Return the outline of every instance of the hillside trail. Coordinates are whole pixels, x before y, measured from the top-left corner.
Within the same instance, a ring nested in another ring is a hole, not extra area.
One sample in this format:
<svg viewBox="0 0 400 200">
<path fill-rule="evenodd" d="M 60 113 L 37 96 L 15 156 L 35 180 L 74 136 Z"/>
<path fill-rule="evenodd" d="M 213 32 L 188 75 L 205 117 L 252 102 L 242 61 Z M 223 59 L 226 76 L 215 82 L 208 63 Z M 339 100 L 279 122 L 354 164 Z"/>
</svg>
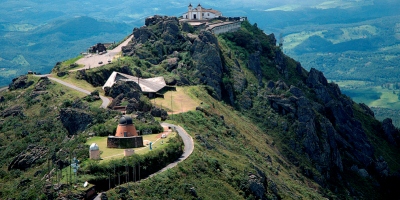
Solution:
<svg viewBox="0 0 400 200">
<path fill-rule="evenodd" d="M 158 174 L 174 167 L 179 163 L 185 160 L 191 155 L 194 150 L 194 142 L 192 137 L 180 126 L 168 123 L 162 122 L 164 123 L 159 123 L 163 126 L 166 126 L 171 128 L 172 129 L 176 130 L 176 131 L 182 139 L 184 144 L 184 148 L 182 156 L 175 161 L 176 162 L 171 163 L 158 171 L 150 175 L 146 179 L 150 178 Z M 52 78 L 50 73 L 45 75 L 37 75 L 35 76 L 42 77 L 47 77 L 51 80 L 55 81 L 63 85 L 71 88 L 80 92 L 82 92 L 86 94 L 90 94 L 90 92 L 84 89 L 78 87 L 74 85 L 53 77 Z M 101 107 L 106 109 L 110 101 L 108 98 L 100 95 L 100 99 L 101 98 L 103 102 L 101 106 Z M 97 200 L 101 200 L 102 193 L 100 193 L 93 199 Z"/>
<path fill-rule="evenodd" d="M 63 85 L 73 89 L 75 90 L 89 95 L 91 92 L 87 90 L 80 88 L 70 83 L 68 83 L 59 79 L 52 77 L 52 75 L 50 74 L 47 74 L 43 75 L 36 75 L 34 76 L 41 77 L 47 77 L 51 80 L 55 81 Z M 101 108 L 107 108 L 107 107 L 110 103 L 110 99 L 104 96 L 100 95 L 99 96 L 102 101 Z"/>
</svg>

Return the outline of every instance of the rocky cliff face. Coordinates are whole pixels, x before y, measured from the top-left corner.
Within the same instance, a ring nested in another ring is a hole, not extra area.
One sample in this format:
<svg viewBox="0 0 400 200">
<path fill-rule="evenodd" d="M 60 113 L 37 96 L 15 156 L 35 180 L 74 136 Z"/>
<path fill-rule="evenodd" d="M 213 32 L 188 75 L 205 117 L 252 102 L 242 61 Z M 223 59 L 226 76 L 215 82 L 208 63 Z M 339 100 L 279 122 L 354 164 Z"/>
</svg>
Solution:
<svg viewBox="0 0 400 200">
<path fill-rule="evenodd" d="M 84 111 L 78 109 L 70 108 L 64 108 L 60 110 L 60 119 L 63 125 L 68 131 L 69 135 L 74 135 L 86 129 L 88 126 L 92 121 L 92 116 Z"/>
<path fill-rule="evenodd" d="M 350 99 L 341 94 L 339 87 L 333 83 L 329 83 L 322 73 L 314 68 L 307 72 L 298 63 L 285 56 L 279 48 L 274 46 L 276 42 L 274 35 L 265 35 L 255 27 L 247 26 L 247 31 L 253 31 L 253 35 L 240 31 L 222 37 L 242 47 L 247 51 L 248 55 L 240 58 L 242 63 L 248 64 L 242 67 L 238 62 L 239 53 L 231 52 L 221 55 L 222 50 L 216 37 L 209 32 L 203 31 L 194 34 L 181 31 L 182 28 L 176 18 L 155 16 L 146 20 L 146 26 L 133 30 L 134 39 L 131 44 L 124 48 L 125 55 L 136 56 L 153 64 L 167 63 L 164 70 L 177 74 L 185 75 L 190 78 L 188 83 L 207 85 L 212 96 L 219 100 L 223 99 L 240 110 L 243 110 L 260 122 L 269 121 L 270 116 L 259 111 L 269 108 L 286 119 L 284 131 L 293 135 L 285 139 L 289 148 L 303 156 L 313 164 L 318 174 L 307 171 L 308 175 L 315 178 L 322 185 L 332 179 L 340 178 L 340 174 L 349 169 L 353 164 L 370 173 L 374 173 L 372 169 L 379 162 L 375 155 L 374 149 L 365 132 L 365 128 L 356 117 L 353 110 L 356 104 Z M 398 131 L 386 121 L 383 127 L 384 137 L 393 144 L 398 144 Z M 184 51 L 191 56 L 190 62 L 178 59 L 172 60 L 174 51 L 179 55 Z M 251 83 L 243 74 L 243 67 L 251 71 L 257 79 L 257 83 Z M 373 112 L 365 105 L 359 104 L 365 115 L 373 116 Z M 229 59 L 235 64 L 226 64 Z M 351 160 L 350 164 L 344 160 Z"/>
<path fill-rule="evenodd" d="M 216 98 L 220 100 L 221 98 L 221 85 L 223 72 L 222 59 L 221 61 L 220 51 L 216 37 L 209 32 L 203 31 L 198 36 L 194 41 L 191 47 L 190 51 L 195 67 L 195 77 L 199 78 L 200 83 L 207 85 L 213 88 L 215 92 L 213 95 Z"/>
<path fill-rule="evenodd" d="M 217 38 L 209 32 L 203 31 L 198 34 L 193 34 L 181 31 L 183 30 L 177 18 L 171 17 L 154 16 L 147 19 L 144 27 L 134 29 L 132 42 L 123 48 L 124 55 L 133 56 L 145 60 L 154 65 L 166 63 L 165 70 L 174 73 L 177 79 L 169 81 L 180 85 L 195 84 L 202 84 L 210 86 L 210 92 L 216 99 L 222 99 L 222 85 L 223 63 L 221 59 L 220 50 Z M 175 54 L 181 55 L 186 54 L 190 54 L 191 60 L 178 60 Z"/>
</svg>

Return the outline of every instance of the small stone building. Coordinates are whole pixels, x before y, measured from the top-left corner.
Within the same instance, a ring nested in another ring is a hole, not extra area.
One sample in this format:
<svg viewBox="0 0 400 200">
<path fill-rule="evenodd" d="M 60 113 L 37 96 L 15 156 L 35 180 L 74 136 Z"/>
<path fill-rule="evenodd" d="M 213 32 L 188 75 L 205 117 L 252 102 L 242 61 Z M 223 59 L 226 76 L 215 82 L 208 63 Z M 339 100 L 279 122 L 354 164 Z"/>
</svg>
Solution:
<svg viewBox="0 0 400 200">
<path fill-rule="evenodd" d="M 88 49 L 88 52 L 91 53 L 97 53 L 106 52 L 107 50 L 107 49 L 104 44 L 100 43 L 96 43 L 98 44 L 94 45 Z"/>
<path fill-rule="evenodd" d="M 133 123 L 133 121 L 131 117 L 126 115 L 120 118 L 118 126 L 116 131 L 115 136 L 109 136 L 107 140 L 107 147 L 110 148 L 117 148 L 124 149 L 142 147 L 143 145 L 143 140 L 142 136 L 139 136 Z"/>
<path fill-rule="evenodd" d="M 89 148 L 89 158 L 93 160 L 99 160 L 100 158 L 100 152 L 99 147 L 96 143 L 92 143 Z"/>
</svg>

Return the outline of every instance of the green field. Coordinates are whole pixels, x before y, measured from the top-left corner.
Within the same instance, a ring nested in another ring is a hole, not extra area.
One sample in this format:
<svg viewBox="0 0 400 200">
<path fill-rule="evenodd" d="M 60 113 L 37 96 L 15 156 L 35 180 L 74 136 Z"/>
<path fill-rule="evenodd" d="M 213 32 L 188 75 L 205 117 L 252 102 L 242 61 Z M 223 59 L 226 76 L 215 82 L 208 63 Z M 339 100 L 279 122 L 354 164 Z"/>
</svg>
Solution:
<svg viewBox="0 0 400 200">
<path fill-rule="evenodd" d="M 88 139 L 86 143 L 88 145 L 92 145 L 90 144 L 95 143 L 98 145 L 101 152 L 101 158 L 102 158 L 101 162 L 108 161 L 110 160 L 124 157 L 124 149 L 119 149 L 107 148 L 107 137 L 93 137 Z M 146 146 L 138 148 L 133 148 L 136 154 L 141 154 L 141 155 L 145 154 L 150 151 L 148 143 L 152 141 L 152 145 L 153 149 L 163 148 L 168 145 L 167 144 L 168 138 L 172 138 L 176 136 L 176 132 L 171 132 L 167 137 L 166 139 L 160 139 L 160 138 L 159 134 L 155 134 L 145 135 L 143 137 L 144 145 Z"/>
<path fill-rule="evenodd" d="M 342 83 L 338 82 L 342 92 L 343 93 L 352 98 L 355 102 L 360 103 L 364 103 L 370 107 L 377 107 L 395 109 L 400 109 L 400 103 L 398 94 L 400 93 L 400 90 L 396 90 L 385 88 L 380 87 L 382 86 L 376 86 L 370 85 L 365 82 L 356 82 L 356 84 L 351 86 L 349 85 L 343 86 L 350 83 L 348 82 Z"/>
</svg>

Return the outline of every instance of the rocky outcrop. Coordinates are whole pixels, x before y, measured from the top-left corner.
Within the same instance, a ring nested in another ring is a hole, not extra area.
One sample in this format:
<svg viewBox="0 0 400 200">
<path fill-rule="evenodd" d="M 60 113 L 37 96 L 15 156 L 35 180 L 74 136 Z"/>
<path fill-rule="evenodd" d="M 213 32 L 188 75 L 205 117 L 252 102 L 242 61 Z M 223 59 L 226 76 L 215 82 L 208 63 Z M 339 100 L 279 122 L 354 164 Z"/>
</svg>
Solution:
<svg viewBox="0 0 400 200">
<path fill-rule="evenodd" d="M 34 91 L 45 91 L 47 89 L 48 85 L 52 84 L 48 77 L 40 77 L 40 79 L 39 80 L 35 86 Z"/>
<path fill-rule="evenodd" d="M 131 98 L 139 99 L 142 91 L 141 88 L 136 82 L 132 81 L 117 81 L 111 88 L 107 87 L 105 88 L 105 92 L 106 96 L 111 96 L 109 97 L 116 98 L 118 95 L 123 94 L 124 94 L 124 96 Z"/>
<path fill-rule="evenodd" d="M 383 120 L 382 125 L 383 130 L 384 134 L 384 138 L 390 143 L 393 145 L 399 145 L 400 143 L 400 131 L 393 125 L 392 120 L 393 119 L 387 118 Z"/>
<path fill-rule="evenodd" d="M 133 43 L 142 43 L 142 44 L 146 42 L 151 39 L 151 40 L 155 40 L 156 38 L 155 33 L 154 35 L 151 29 L 146 27 L 141 27 L 143 28 L 135 28 L 133 31 Z"/>
<path fill-rule="evenodd" d="M 296 152 L 303 152 L 311 160 L 315 167 L 321 174 L 325 174 L 324 179 L 316 178 L 315 180 L 322 185 L 326 184 L 324 180 L 329 180 L 331 176 L 343 171 L 343 160 L 342 155 L 349 157 L 363 169 L 369 169 L 374 162 L 374 151 L 360 122 L 356 120 L 352 108 L 353 102 L 342 95 L 337 85 L 328 83 L 326 79 L 321 72 L 312 69 L 309 74 L 306 83 L 310 89 L 314 90 L 319 103 L 310 100 L 305 96 L 304 92 L 297 87 L 293 86 L 288 88 L 285 82 L 281 81 L 274 83 L 269 83 L 267 87 L 277 92 L 282 91 L 290 92 L 293 96 L 283 95 L 270 94 L 266 96 L 270 104 L 271 108 L 281 115 L 285 115 L 295 120 L 290 129 L 294 131 L 297 135 L 289 142 L 289 146 Z M 315 178 L 309 171 L 308 175 Z M 393 130 L 388 127 L 388 131 Z"/>
<path fill-rule="evenodd" d="M 73 108 L 62 108 L 60 111 L 60 119 L 63 125 L 67 130 L 70 135 L 75 135 L 80 132 L 85 130 L 89 124 L 91 124 L 93 120 L 92 116 L 88 113 L 79 109 Z"/>
<path fill-rule="evenodd" d="M 26 88 L 33 84 L 35 82 L 28 80 L 28 76 L 26 75 L 24 75 L 17 78 L 15 78 L 11 81 L 13 82 L 9 84 L 9 89 L 10 91 L 13 90 Z"/>
<path fill-rule="evenodd" d="M 17 105 L 7 108 L 0 113 L 0 116 L 4 117 L 5 119 L 5 117 L 14 116 L 24 116 L 23 109 L 23 107 L 19 105 Z"/>
<path fill-rule="evenodd" d="M 165 121 L 167 119 L 168 115 L 166 111 L 162 109 L 157 107 L 153 107 L 151 111 L 151 115 L 155 117 L 160 117 L 162 121 Z"/>
<path fill-rule="evenodd" d="M 362 108 L 365 113 L 373 117 L 374 117 L 374 113 L 367 105 L 363 103 L 359 103 L 360 107 Z"/>
<path fill-rule="evenodd" d="M 87 82 L 96 87 L 103 86 L 107 80 L 114 71 L 119 72 L 130 75 L 134 75 L 133 74 L 131 70 L 128 66 L 115 66 L 117 67 L 107 68 L 102 68 L 99 70 L 94 71 L 82 70 L 78 70 L 76 73 L 76 78 L 79 79 L 87 81 Z"/>
<path fill-rule="evenodd" d="M 248 178 L 248 188 L 251 193 L 258 199 L 266 199 L 265 196 L 266 189 L 264 185 L 265 185 L 265 177 L 263 178 L 253 174 L 250 174 Z"/>
<path fill-rule="evenodd" d="M 285 56 L 282 51 L 277 49 L 275 52 L 275 57 L 274 61 L 276 65 L 276 67 L 278 71 L 281 75 L 287 79 L 289 76 L 288 68 L 287 67 L 285 63 Z"/>
<path fill-rule="evenodd" d="M 8 170 L 18 169 L 23 170 L 30 168 L 32 165 L 36 164 L 40 164 L 45 161 L 46 154 L 48 153 L 48 149 L 44 147 L 41 146 L 29 145 L 26 150 L 25 150 L 15 157 L 8 167 Z"/>
<path fill-rule="evenodd" d="M 257 78 L 260 86 L 261 84 L 262 86 L 262 75 L 261 64 L 260 57 L 261 55 L 259 51 L 257 51 L 249 56 L 249 59 L 248 68 L 253 71 L 254 74 Z"/>
<path fill-rule="evenodd" d="M 206 31 L 202 31 L 194 42 L 190 50 L 193 60 L 195 64 L 195 76 L 199 79 L 200 83 L 210 86 L 214 90 L 213 97 L 220 100 L 221 98 L 221 90 L 222 74 L 223 70 L 222 61 L 220 55 L 220 51 L 217 39 L 214 35 Z"/>
</svg>

